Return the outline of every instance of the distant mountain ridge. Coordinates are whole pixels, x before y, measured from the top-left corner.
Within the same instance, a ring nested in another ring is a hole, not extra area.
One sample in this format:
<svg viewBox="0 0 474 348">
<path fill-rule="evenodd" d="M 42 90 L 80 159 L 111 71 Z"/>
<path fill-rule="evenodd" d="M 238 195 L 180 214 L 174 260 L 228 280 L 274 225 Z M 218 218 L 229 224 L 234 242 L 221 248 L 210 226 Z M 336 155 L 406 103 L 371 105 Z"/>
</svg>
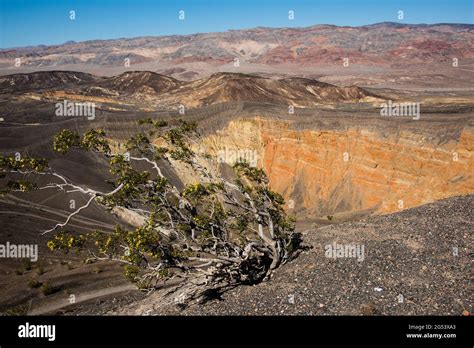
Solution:
<svg viewBox="0 0 474 348">
<path fill-rule="evenodd" d="M 202 33 L 187 35 L 176 35 L 103 40 L 94 40 L 82 42 L 69 41 L 61 45 L 41 46 L 6 49 L 0 50 L 0 70 L 13 68 L 15 58 L 20 58 L 23 67 L 34 67 L 39 69 L 81 66 L 85 69 L 92 69 L 100 67 L 123 67 L 125 63 L 131 66 L 139 66 L 141 71 L 151 64 L 174 66 L 184 64 L 207 64 L 212 66 L 231 65 L 237 60 L 241 64 L 276 66 L 283 64 L 295 64 L 301 66 L 341 65 L 344 57 L 349 58 L 351 64 L 378 66 L 401 66 L 409 64 L 446 62 L 455 57 L 459 59 L 474 59 L 474 24 L 406 24 L 390 22 L 355 27 L 324 25 L 318 25 L 301 28 L 255 28 L 213 33 Z"/>
<path fill-rule="evenodd" d="M 187 107 L 198 107 L 232 101 L 242 101 L 255 102 L 303 107 L 342 102 L 354 102 L 365 101 L 378 97 L 364 89 L 356 86 L 340 87 L 312 79 L 302 78 L 294 78 L 274 79 L 253 75 L 237 73 L 214 73 L 208 77 L 191 81 L 181 81 L 171 77 L 148 71 L 129 71 L 116 76 L 108 77 L 102 77 L 80 72 L 62 71 L 44 71 L 25 74 L 15 74 L 0 77 L 0 94 L 8 94 L 21 95 L 27 93 L 34 93 L 41 97 L 63 99 L 71 98 L 80 99 L 86 101 L 98 98 L 112 99 L 119 103 L 123 101 L 141 103 L 150 103 L 166 109 L 180 105 Z"/>
</svg>

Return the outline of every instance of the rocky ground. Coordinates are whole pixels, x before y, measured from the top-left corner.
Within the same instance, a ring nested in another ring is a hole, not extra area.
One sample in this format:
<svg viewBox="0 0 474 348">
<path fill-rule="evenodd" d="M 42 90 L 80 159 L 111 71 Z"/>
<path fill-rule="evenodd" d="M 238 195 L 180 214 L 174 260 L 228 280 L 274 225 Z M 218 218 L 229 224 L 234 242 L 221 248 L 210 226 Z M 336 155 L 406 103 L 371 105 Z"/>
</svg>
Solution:
<svg viewBox="0 0 474 348">
<path fill-rule="evenodd" d="M 363 220 L 330 225 L 304 232 L 304 241 L 311 249 L 303 252 L 297 259 L 277 270 L 270 281 L 253 286 L 241 286 L 222 295 L 221 299 L 212 301 L 204 305 L 181 309 L 177 307 L 159 309 L 159 298 L 152 295 L 138 302 L 104 313 L 113 314 L 166 314 L 189 315 L 466 315 L 471 312 L 474 298 L 470 281 L 470 260 L 473 246 L 472 233 L 474 210 L 474 194 L 449 199 L 388 215 L 370 217 Z M 364 261 L 359 261 L 355 258 L 329 258 L 325 256 L 325 246 L 334 242 L 341 244 L 355 244 L 364 246 Z M 104 301 L 104 310 L 108 307 Z"/>
</svg>

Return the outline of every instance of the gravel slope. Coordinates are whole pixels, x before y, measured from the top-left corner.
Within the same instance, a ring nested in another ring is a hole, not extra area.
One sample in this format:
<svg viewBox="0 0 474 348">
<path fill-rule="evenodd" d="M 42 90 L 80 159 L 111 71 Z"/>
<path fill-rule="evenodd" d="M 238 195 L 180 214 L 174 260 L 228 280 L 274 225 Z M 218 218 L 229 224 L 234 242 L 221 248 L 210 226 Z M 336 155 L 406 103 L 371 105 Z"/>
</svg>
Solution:
<svg viewBox="0 0 474 348">
<path fill-rule="evenodd" d="M 254 286 L 239 287 L 224 294 L 221 300 L 212 301 L 205 305 L 181 310 L 177 308 L 157 309 L 158 299 L 151 296 L 137 304 L 124 308 L 123 312 L 138 314 L 148 311 L 147 314 L 216 315 L 464 315 L 472 311 L 473 297 L 472 287 L 469 283 L 473 238 L 474 195 L 456 197 L 389 215 L 371 217 L 364 220 L 331 225 L 305 232 L 304 241 L 313 248 L 303 252 L 297 259 L 276 271 L 271 281 Z M 334 242 L 341 244 L 356 244 L 364 246 L 364 261 L 359 261 L 355 258 L 329 258 L 325 256 L 325 246 Z"/>
</svg>

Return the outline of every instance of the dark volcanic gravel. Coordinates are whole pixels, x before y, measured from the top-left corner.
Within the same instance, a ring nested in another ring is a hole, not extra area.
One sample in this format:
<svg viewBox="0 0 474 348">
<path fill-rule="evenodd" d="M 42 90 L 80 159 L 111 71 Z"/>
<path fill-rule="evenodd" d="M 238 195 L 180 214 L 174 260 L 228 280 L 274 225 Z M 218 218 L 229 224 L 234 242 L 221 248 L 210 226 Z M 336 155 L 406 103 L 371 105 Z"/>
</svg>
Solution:
<svg viewBox="0 0 474 348">
<path fill-rule="evenodd" d="M 304 252 L 295 260 L 277 270 L 270 281 L 253 286 L 242 286 L 223 294 L 222 299 L 185 309 L 170 308 L 165 311 L 156 311 L 155 314 L 206 315 L 462 315 L 472 311 L 473 295 L 470 279 L 470 259 L 472 255 L 472 244 L 474 195 L 452 198 L 389 215 L 375 216 L 359 221 L 331 225 L 305 232 L 304 241 L 313 248 Z M 325 256 L 325 245 L 334 243 L 342 244 L 364 245 L 365 256 L 363 262 L 354 258 L 329 258 Z"/>
</svg>

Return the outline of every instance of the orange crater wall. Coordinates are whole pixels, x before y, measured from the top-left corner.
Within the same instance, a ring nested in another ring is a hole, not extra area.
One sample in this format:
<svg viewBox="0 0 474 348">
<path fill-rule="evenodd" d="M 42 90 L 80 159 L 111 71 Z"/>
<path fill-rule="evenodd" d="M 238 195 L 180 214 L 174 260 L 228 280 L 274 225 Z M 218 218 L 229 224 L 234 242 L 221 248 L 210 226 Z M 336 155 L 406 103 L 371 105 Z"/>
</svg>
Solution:
<svg viewBox="0 0 474 348">
<path fill-rule="evenodd" d="M 474 146 L 474 132 L 472 128 L 466 128 L 462 131 L 460 139 L 440 146 L 428 142 L 421 135 L 402 131 L 389 136 L 358 128 L 344 131 L 293 130 L 287 122 L 257 119 L 232 121 L 227 128 L 208 138 L 208 144 L 211 148 L 234 147 L 255 148 L 259 155 L 259 166 L 264 168 L 269 177 L 271 188 L 283 195 L 289 207 L 297 213 L 312 217 L 333 214 L 371 210 L 381 213 L 386 213 L 413 207 L 440 199 L 474 192 L 474 179 L 472 175 L 474 164 L 472 153 Z"/>
</svg>

